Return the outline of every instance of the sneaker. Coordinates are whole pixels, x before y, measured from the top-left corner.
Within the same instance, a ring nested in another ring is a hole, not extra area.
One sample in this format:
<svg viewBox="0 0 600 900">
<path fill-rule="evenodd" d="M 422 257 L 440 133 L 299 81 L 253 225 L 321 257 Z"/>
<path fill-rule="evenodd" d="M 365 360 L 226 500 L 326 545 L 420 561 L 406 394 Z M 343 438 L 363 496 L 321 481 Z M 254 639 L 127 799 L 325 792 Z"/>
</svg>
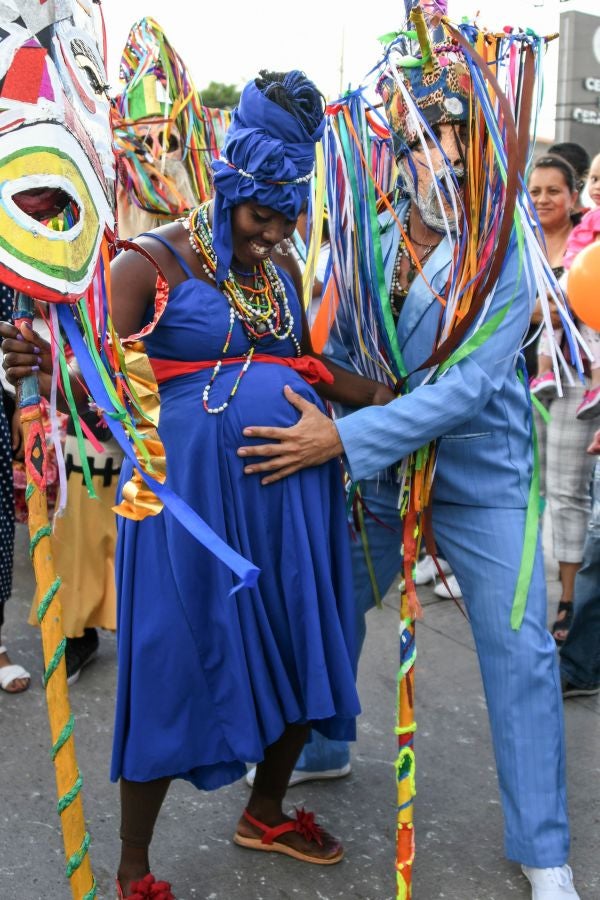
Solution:
<svg viewBox="0 0 600 900">
<path fill-rule="evenodd" d="M 432 556 L 427 553 L 423 558 L 416 563 L 414 575 L 414 585 L 424 585 L 436 580 L 440 576 Z M 438 557 L 438 562 L 443 573 L 447 574 L 451 573 L 451 569 L 446 560 Z"/>
<path fill-rule="evenodd" d="M 565 900 L 569 898 L 573 900 L 581 900 L 574 886 L 571 868 L 567 865 L 551 868 L 534 868 L 521 865 L 522 871 L 529 881 L 532 887 L 532 900 Z"/>
<path fill-rule="evenodd" d="M 288 787 L 292 787 L 298 784 L 309 781 L 318 780 L 330 780 L 346 777 L 351 771 L 351 766 L 349 762 L 340 768 L 317 771 L 294 769 L 288 783 Z M 256 772 L 256 767 L 252 767 L 246 774 L 246 783 L 253 788 Z"/>
<path fill-rule="evenodd" d="M 541 399 L 551 399 L 557 396 L 558 392 L 555 376 L 553 372 L 548 372 L 532 378 L 529 385 L 530 393 Z"/>
<path fill-rule="evenodd" d="M 563 681 L 562 686 L 562 695 L 564 699 L 580 696 L 592 696 L 600 693 L 600 684 L 592 687 L 580 687 L 568 681 Z"/>
<path fill-rule="evenodd" d="M 576 413 L 576 417 L 581 420 L 590 419 L 600 415 L 600 386 L 593 389 L 586 390 L 582 401 L 577 408 Z"/>
<path fill-rule="evenodd" d="M 462 592 L 455 576 L 451 574 L 446 579 L 448 587 L 441 581 L 434 587 L 433 591 L 436 596 L 445 599 L 458 599 L 463 597 Z"/>
<path fill-rule="evenodd" d="M 82 669 L 96 657 L 98 652 L 99 640 L 96 628 L 85 628 L 83 637 L 77 638 L 66 638 L 65 658 L 67 673 L 67 684 L 70 685 L 76 683 L 80 676 Z"/>
</svg>

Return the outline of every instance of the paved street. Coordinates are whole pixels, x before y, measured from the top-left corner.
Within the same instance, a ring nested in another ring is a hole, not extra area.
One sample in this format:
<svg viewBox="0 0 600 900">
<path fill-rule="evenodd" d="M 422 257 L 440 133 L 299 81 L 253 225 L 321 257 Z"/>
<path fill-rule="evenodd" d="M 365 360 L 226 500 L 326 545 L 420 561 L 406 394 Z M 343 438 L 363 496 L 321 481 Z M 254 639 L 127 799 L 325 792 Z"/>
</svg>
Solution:
<svg viewBox="0 0 600 900">
<path fill-rule="evenodd" d="M 321 822 L 345 841 L 346 859 L 335 867 L 309 866 L 281 856 L 247 851 L 232 845 L 231 835 L 248 793 L 242 782 L 213 794 L 202 794 L 181 781 L 173 785 L 159 819 L 152 854 L 153 872 L 172 881 L 177 900 L 280 900 L 285 897 L 306 900 L 390 900 L 394 895 L 395 752 L 394 723 L 398 612 L 397 594 L 389 593 L 382 611 L 371 612 L 366 649 L 361 660 L 360 691 L 363 708 L 351 776 L 338 782 L 296 786 L 289 793 L 289 803 L 315 809 Z M 452 602 L 439 600 L 428 587 L 421 592 L 426 618 L 418 625 L 417 712 L 417 766 L 415 900 L 528 900 L 528 885 L 517 866 L 503 859 L 501 815 L 482 688 L 468 624 Z M 65 877 L 61 832 L 56 812 L 54 775 L 49 755 L 50 738 L 41 675 L 41 646 L 37 630 L 25 624 L 33 586 L 24 526 L 19 526 L 14 596 L 9 605 L 3 636 L 14 658 L 28 667 L 34 678 L 29 693 L 18 697 L 0 693 L 0 900 L 69 900 L 71 894 Z M 113 880 L 118 854 L 118 789 L 108 781 L 115 680 L 115 640 L 103 634 L 100 655 L 71 690 L 78 760 L 84 779 L 84 809 L 92 837 L 91 858 L 101 897 L 114 900 Z M 573 828 L 572 862 L 582 900 L 600 898 L 599 826 L 600 814 L 600 703 L 597 697 L 567 701 L 569 797 Z M 557 594 L 556 565 L 547 564 L 553 611 Z"/>
</svg>

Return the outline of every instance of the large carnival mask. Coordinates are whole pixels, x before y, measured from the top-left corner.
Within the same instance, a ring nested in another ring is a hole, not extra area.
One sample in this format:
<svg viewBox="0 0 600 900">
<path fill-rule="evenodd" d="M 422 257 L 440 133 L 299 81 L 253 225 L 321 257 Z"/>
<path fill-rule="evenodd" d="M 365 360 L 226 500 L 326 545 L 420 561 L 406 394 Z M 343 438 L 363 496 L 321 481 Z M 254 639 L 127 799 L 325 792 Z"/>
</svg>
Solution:
<svg viewBox="0 0 600 900">
<path fill-rule="evenodd" d="M 183 214 L 198 203 L 213 196 L 210 160 L 217 156 L 230 118 L 229 111 L 204 108 L 185 64 L 156 21 L 149 16 L 136 21 L 130 30 L 121 58 L 120 75 L 122 90 L 115 99 L 113 111 L 113 134 L 118 163 L 118 228 L 120 237 L 127 237 Z"/>
<path fill-rule="evenodd" d="M 123 92 L 117 105 L 123 108 L 128 99 L 130 119 L 123 118 L 117 108 L 113 109 L 114 143 L 118 161 L 117 212 L 118 231 L 121 238 L 132 237 L 145 230 L 150 230 L 165 221 L 182 214 L 197 203 L 184 160 L 185 142 L 176 124 L 169 117 L 170 100 L 166 97 L 162 82 L 153 75 L 148 75 L 141 79 L 135 90 Z"/>
<path fill-rule="evenodd" d="M 109 123 L 109 104 L 103 55 L 96 36 L 97 3 L 87 0 L 1 0 L 0 15 L 0 280 L 34 297 L 53 302 L 75 301 L 85 293 L 96 271 L 103 236 L 114 229 L 114 164 Z"/>
</svg>

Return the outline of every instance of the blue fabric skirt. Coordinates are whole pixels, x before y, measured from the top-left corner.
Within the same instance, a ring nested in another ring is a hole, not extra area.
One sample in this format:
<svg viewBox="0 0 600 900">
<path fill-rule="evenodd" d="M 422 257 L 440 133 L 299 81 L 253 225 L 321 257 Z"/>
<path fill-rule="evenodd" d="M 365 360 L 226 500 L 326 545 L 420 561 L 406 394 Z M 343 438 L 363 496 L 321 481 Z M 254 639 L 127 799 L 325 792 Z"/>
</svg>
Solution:
<svg viewBox="0 0 600 900">
<path fill-rule="evenodd" d="M 299 416 L 282 394 L 285 383 L 320 406 L 316 393 L 292 370 L 280 365 L 252 362 L 226 412 L 210 416 L 202 409 L 202 392 L 212 369 L 175 378 L 161 386 L 160 434 L 167 453 L 167 483 L 201 515 L 222 538 L 261 569 L 256 587 L 229 595 L 235 579 L 231 572 L 195 541 L 167 510 L 141 522 L 119 519 L 117 559 L 119 666 L 115 734 L 111 777 L 143 782 L 165 776 L 186 778 L 202 789 L 213 789 L 244 776 L 247 762 L 258 762 L 290 723 L 308 722 L 327 737 L 353 740 L 359 704 L 355 686 L 356 664 L 355 631 L 348 530 L 340 464 L 336 461 L 303 471 L 270 486 L 261 485 L 259 476 L 246 476 L 237 449 L 243 442 L 242 429 L 249 424 L 291 425 Z M 210 402 L 215 407 L 227 399 L 238 372 L 238 366 L 224 367 L 211 391 Z M 123 466 L 122 481 L 132 474 L 129 465 Z"/>
</svg>

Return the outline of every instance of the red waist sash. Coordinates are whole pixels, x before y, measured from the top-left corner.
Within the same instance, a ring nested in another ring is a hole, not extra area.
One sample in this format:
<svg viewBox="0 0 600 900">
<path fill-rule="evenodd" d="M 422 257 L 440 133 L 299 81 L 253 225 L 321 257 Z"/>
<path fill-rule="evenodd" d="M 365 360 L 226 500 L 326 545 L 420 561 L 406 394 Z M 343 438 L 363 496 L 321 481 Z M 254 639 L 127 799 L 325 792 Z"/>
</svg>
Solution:
<svg viewBox="0 0 600 900">
<path fill-rule="evenodd" d="M 294 369 L 310 384 L 315 384 L 319 382 L 333 383 L 334 377 L 322 362 L 309 355 L 298 357 L 280 357 L 259 353 L 254 353 L 252 361 L 285 365 Z M 153 358 L 148 358 L 158 384 L 178 376 L 195 372 L 214 367 L 218 361 L 184 361 Z M 228 357 L 221 360 L 222 365 L 242 364 L 246 363 L 246 357 Z"/>
</svg>

